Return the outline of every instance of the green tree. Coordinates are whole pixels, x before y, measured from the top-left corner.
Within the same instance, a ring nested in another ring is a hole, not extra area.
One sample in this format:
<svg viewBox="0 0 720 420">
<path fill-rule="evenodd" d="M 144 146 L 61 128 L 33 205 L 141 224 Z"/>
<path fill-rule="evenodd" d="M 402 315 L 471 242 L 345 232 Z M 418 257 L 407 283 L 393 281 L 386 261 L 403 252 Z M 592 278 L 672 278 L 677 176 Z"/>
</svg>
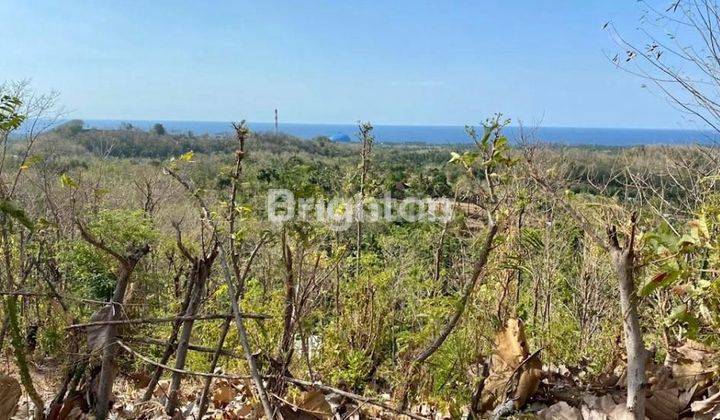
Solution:
<svg viewBox="0 0 720 420">
<path fill-rule="evenodd" d="M 151 131 L 153 134 L 160 135 L 165 135 L 166 133 L 166 131 L 163 125 L 159 123 L 155 123 L 152 128 Z"/>
<path fill-rule="evenodd" d="M 73 119 L 62 124 L 55 128 L 54 131 L 59 134 L 65 137 L 74 137 L 82 131 L 84 127 L 84 121 L 77 119 Z"/>
<path fill-rule="evenodd" d="M 29 271 L 20 268 L 29 262 L 24 258 L 16 258 L 20 254 L 17 249 L 29 247 L 34 239 L 35 223 L 27 214 L 23 205 L 17 201 L 17 187 L 34 142 L 37 138 L 32 128 L 27 136 L 26 151 L 19 161 L 18 169 L 12 174 L 6 171 L 7 154 L 3 153 L 0 159 L 0 252 L 2 256 L 2 276 L 0 280 L 0 288 L 17 292 L 29 275 Z M 46 96 L 42 95 L 34 96 L 28 91 L 25 82 L 8 86 L 0 86 L 0 148 L 6 149 L 12 132 L 19 129 L 23 122 L 29 118 L 34 123 L 46 115 L 46 111 L 53 109 L 55 96 L 51 95 Z M 22 385 L 35 406 L 34 419 L 44 419 L 44 403 L 33 384 L 28 364 L 27 353 L 22 336 L 20 321 L 18 317 L 17 296 L 11 294 L 5 297 L 4 313 Z M 14 178 L 10 184 L 4 181 L 6 173 Z M 9 90 L 11 94 L 4 94 L 5 89 Z M 28 103 L 22 100 L 29 98 Z"/>
</svg>

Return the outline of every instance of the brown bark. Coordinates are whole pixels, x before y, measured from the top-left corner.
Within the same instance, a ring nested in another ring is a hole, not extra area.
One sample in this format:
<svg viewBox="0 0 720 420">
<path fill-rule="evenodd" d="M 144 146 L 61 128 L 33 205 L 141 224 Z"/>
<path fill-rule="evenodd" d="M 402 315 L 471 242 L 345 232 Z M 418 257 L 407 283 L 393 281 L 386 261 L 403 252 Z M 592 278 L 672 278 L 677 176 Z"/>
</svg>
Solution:
<svg viewBox="0 0 720 420">
<path fill-rule="evenodd" d="M 115 340 L 117 336 L 117 327 L 114 325 L 108 325 L 110 341 L 103 350 L 100 375 L 96 392 L 96 401 L 95 414 L 98 419 L 103 420 L 107 418 L 109 410 L 113 384 L 116 373 L 115 358 L 117 351 Z M 146 245 L 133 251 L 126 257 L 121 257 L 117 278 L 117 282 L 110 305 L 112 306 L 114 320 L 118 319 L 122 311 L 122 305 L 130 277 L 140 259 L 149 252 L 150 247 Z M 83 231 L 83 237 L 90 238 L 87 234 Z M 92 244 L 98 246 L 90 240 L 87 241 Z"/>
<path fill-rule="evenodd" d="M 235 227 L 236 204 L 239 187 L 239 180 L 242 173 L 242 164 L 245 154 L 244 144 L 249 132 L 244 121 L 239 124 L 232 124 L 236 131 L 239 147 L 236 153 L 236 167 L 232 183 L 231 204 L 228 218 L 230 235 L 228 239 L 229 248 L 232 252 L 230 256 L 235 279 L 238 283 L 238 289 L 233 283 L 224 244 L 217 237 L 217 229 L 215 229 L 216 240 L 219 244 L 219 253 L 225 279 L 231 299 L 232 310 L 237 328 L 239 341 L 242 345 L 252 379 L 256 389 L 266 417 L 270 420 L 275 418 L 274 411 L 270 402 L 247 336 L 247 331 L 244 325 L 238 300 L 235 296 L 239 296 L 238 291 L 244 287 L 241 276 L 237 255 L 235 251 L 235 240 L 233 235 Z M 203 205 L 204 212 L 211 221 L 207 207 Z"/>
<path fill-rule="evenodd" d="M 83 239 L 93 246 L 113 257 L 119 263 L 116 276 L 117 280 L 113 295 L 109 304 L 112 309 L 112 316 L 111 321 L 119 320 L 121 313 L 127 287 L 131 276 L 137 264 L 146 254 L 150 252 L 150 248 L 148 244 L 129 250 L 127 255 L 123 255 L 114 250 L 88 232 L 80 222 L 76 221 L 77 226 Z M 117 351 L 116 345 L 117 333 L 117 327 L 113 323 L 106 326 L 109 342 L 104 346 L 101 362 L 101 369 L 97 387 L 95 391 L 95 415 L 100 420 L 106 419 L 108 415 L 113 384 L 116 372 L 114 359 Z"/>
<path fill-rule="evenodd" d="M 230 318 L 232 319 L 234 315 L 220 314 L 209 314 L 190 317 L 180 316 L 161 318 L 126 319 L 122 319 L 105 321 L 96 321 L 78 324 L 74 324 L 64 328 L 67 330 L 83 328 L 92 326 L 105 325 L 145 324 L 167 323 L 169 322 L 184 321 L 192 318 L 194 321 L 207 320 L 222 320 Z M 239 316 L 243 318 L 262 320 L 271 318 L 271 316 L 266 314 L 251 313 L 241 312 Z"/>
<path fill-rule="evenodd" d="M 356 279 L 360 275 L 360 267 L 362 240 L 363 231 L 362 224 L 364 200 L 366 192 L 366 186 L 368 174 L 370 167 L 370 156 L 372 152 L 372 147 L 374 140 L 372 133 L 372 126 L 368 123 L 360 123 L 359 128 L 359 135 L 362 142 L 361 151 L 361 166 L 359 196 L 359 200 L 356 217 L 357 217 L 356 234 Z"/>
<path fill-rule="evenodd" d="M 235 299 L 237 286 L 233 281 L 233 274 L 236 281 L 240 281 L 235 250 L 234 236 L 229 234 L 227 238 L 219 236 L 217 223 L 202 197 L 190 183 L 171 168 L 166 167 L 165 171 L 180 183 L 196 200 L 202 210 L 202 216 L 213 227 L 213 240 L 217 243 L 223 276 L 230 295 L 233 315 L 238 333 L 238 338 L 242 347 L 254 385 L 256 389 L 266 417 L 270 420 L 275 418 L 273 409 L 270 403 L 254 356 L 251 348 L 243 321 L 243 316 L 237 299 Z M 244 148 L 244 143 L 249 132 L 244 122 L 232 125 L 236 129 L 239 147 L 236 153 L 236 167 L 233 179 L 233 184 L 230 202 L 230 209 L 228 219 L 230 233 L 234 232 L 234 226 L 236 210 L 236 199 L 238 191 L 238 182 L 242 168 L 242 161 L 245 155 Z M 233 252 L 227 253 L 226 247 Z M 231 273 L 230 261 L 233 265 Z"/>
</svg>

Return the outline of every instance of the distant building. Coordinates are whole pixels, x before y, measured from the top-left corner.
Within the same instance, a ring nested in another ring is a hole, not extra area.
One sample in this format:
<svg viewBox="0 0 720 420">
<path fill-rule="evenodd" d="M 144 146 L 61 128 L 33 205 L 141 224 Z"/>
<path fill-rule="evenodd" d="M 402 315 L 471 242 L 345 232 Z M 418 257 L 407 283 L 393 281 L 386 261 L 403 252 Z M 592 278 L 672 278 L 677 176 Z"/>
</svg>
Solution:
<svg viewBox="0 0 720 420">
<path fill-rule="evenodd" d="M 351 137 L 346 134 L 342 133 L 338 133 L 328 137 L 330 140 L 336 142 L 351 142 L 353 141 Z"/>
</svg>

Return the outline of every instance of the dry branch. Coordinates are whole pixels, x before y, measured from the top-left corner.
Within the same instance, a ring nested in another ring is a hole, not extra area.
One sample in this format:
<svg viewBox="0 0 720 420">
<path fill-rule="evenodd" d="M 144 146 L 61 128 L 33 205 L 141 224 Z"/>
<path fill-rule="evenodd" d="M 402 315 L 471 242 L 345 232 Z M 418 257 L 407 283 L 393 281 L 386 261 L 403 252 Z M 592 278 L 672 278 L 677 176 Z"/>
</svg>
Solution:
<svg viewBox="0 0 720 420">
<path fill-rule="evenodd" d="M 67 295 L 62 295 L 58 293 L 52 292 L 42 293 L 44 292 L 32 292 L 18 291 L 14 292 L 6 291 L 0 291 L 0 296 L 12 296 L 35 297 L 39 297 L 56 298 L 61 301 L 64 300 L 72 300 L 85 303 L 90 303 L 94 304 L 105 305 L 109 303 L 106 301 L 97 300 L 82 298 L 75 297 Z M 123 306 L 145 306 L 145 304 L 135 303 L 134 304 L 124 303 Z"/>
<path fill-rule="evenodd" d="M 124 340 L 128 342 L 134 342 L 142 344 L 157 345 L 165 346 L 168 345 L 168 341 L 154 338 L 123 337 Z M 190 344 L 189 343 L 188 350 L 190 350 L 205 353 L 215 353 L 216 349 L 208 347 Z M 236 358 L 242 358 L 243 356 L 227 350 L 221 349 L 219 353 L 224 356 Z M 177 344 L 173 344 L 173 349 L 177 348 Z"/>
<path fill-rule="evenodd" d="M 387 404 L 375 400 L 371 398 L 349 392 L 316 382 L 307 381 L 290 377 L 283 377 L 286 382 L 305 387 L 312 387 L 324 391 L 337 394 L 351 399 L 357 401 L 376 406 L 395 413 L 407 416 L 413 419 L 420 420 L 428 420 L 425 417 L 399 410 Z M 119 340 L 115 342 L 129 353 L 149 364 L 177 373 L 186 375 L 233 380 L 239 380 L 252 379 L 247 375 L 230 375 L 218 374 L 177 369 L 169 366 L 160 364 L 134 350 Z M 276 379 L 276 376 L 264 376 L 268 378 Z"/>
<path fill-rule="evenodd" d="M 232 316 L 224 314 L 213 314 L 209 315 L 191 317 L 185 316 L 179 317 L 157 318 L 134 319 L 120 320 L 100 321 L 78 324 L 74 324 L 67 327 L 64 329 L 73 329 L 104 325 L 135 324 L 147 324 L 162 323 L 178 321 L 192 320 L 197 321 L 227 319 Z M 265 314 L 245 313 L 240 313 L 239 316 L 243 318 L 263 320 L 272 318 L 270 316 Z"/>
<path fill-rule="evenodd" d="M 135 351 L 120 340 L 116 340 L 116 344 L 134 356 L 153 366 L 159 367 L 165 370 L 186 375 L 233 380 L 239 380 L 250 379 L 250 376 L 246 375 L 229 375 L 199 372 L 191 371 L 183 369 L 177 369 L 167 365 L 159 363 Z"/>
</svg>

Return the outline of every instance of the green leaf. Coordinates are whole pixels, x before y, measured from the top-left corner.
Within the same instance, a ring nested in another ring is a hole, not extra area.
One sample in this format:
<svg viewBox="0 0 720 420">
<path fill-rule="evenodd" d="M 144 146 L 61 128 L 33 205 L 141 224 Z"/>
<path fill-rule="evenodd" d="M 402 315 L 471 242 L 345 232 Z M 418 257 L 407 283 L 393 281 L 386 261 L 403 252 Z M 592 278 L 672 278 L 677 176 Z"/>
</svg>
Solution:
<svg viewBox="0 0 720 420">
<path fill-rule="evenodd" d="M 464 152 L 461 159 L 463 163 L 466 167 L 470 167 L 475 162 L 478 157 L 478 153 L 474 152 Z"/>
<path fill-rule="evenodd" d="M 19 128 L 22 123 L 24 122 L 26 117 L 18 112 L 19 109 L 22 103 L 19 98 L 6 95 L 3 95 L 0 99 L 0 132 L 9 132 Z"/>
<path fill-rule="evenodd" d="M 687 330 L 687 335 L 691 338 L 695 338 L 699 330 L 700 322 L 696 316 L 692 315 L 686 304 L 682 304 L 674 308 L 669 317 L 670 325 L 679 324 L 684 324 Z"/>
<path fill-rule="evenodd" d="M 672 271 L 664 271 L 656 274 L 647 280 L 644 285 L 640 288 L 639 293 L 640 297 L 645 297 L 650 295 L 656 290 L 660 288 L 664 288 L 668 286 L 674 282 L 679 276 L 680 272 L 674 270 Z"/>
<path fill-rule="evenodd" d="M 3 213 L 15 219 L 23 225 L 30 230 L 34 230 L 34 224 L 32 220 L 27 216 L 24 210 L 16 203 L 12 201 L 6 200 L 0 200 L 0 213 Z"/>
</svg>

